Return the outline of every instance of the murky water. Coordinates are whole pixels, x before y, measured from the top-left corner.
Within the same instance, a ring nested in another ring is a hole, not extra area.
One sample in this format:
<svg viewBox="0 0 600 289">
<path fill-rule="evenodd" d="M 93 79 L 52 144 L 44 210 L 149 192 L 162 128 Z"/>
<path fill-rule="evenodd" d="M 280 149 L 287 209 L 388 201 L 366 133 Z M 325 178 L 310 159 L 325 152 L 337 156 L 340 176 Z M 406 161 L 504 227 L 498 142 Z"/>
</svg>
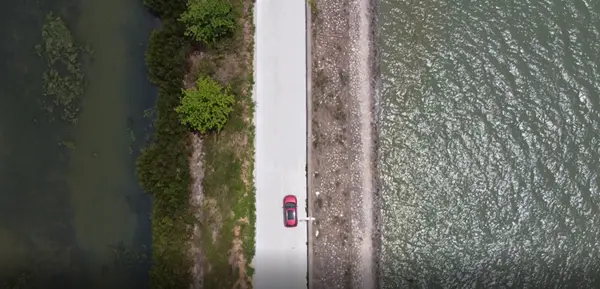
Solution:
<svg viewBox="0 0 600 289">
<path fill-rule="evenodd" d="M 600 284 L 600 135 L 600 2 L 584 0 L 456 1 L 434 0 L 427 1 L 381 0 L 380 5 L 379 46 L 381 50 L 382 87 L 380 97 L 380 164 L 384 199 L 383 226 L 383 280 L 386 288 L 416 287 L 489 288 L 598 288 Z"/>
<path fill-rule="evenodd" d="M 149 123 L 143 116 L 144 110 L 152 106 L 155 92 L 147 80 L 144 64 L 145 45 L 154 22 L 139 0 L 27 1 L 8 0 L 0 3 L 0 53 L 3 63 L 0 67 L 0 184 L 0 286 L 16 287 L 21 276 L 31 288 L 147 288 L 149 240 L 149 199 L 138 187 L 133 164 Z M 42 77 L 46 67 L 34 48 L 41 42 L 43 21 L 49 12 L 62 16 L 77 42 L 91 46 L 94 55 L 82 65 L 87 84 L 81 99 L 82 108 L 75 124 L 49 119 L 50 114 L 39 104 L 43 97 Z"/>
</svg>

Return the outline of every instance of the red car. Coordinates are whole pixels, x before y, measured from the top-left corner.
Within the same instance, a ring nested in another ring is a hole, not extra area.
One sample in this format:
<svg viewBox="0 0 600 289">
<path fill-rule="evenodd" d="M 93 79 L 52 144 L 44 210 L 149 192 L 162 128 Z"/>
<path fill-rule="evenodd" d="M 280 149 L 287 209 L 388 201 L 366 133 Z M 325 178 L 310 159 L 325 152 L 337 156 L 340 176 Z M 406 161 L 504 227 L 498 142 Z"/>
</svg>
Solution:
<svg viewBox="0 0 600 289">
<path fill-rule="evenodd" d="M 286 195 L 283 200 L 284 216 L 284 226 L 287 227 L 296 227 L 298 223 L 297 214 L 297 199 L 295 196 L 291 195 Z"/>
</svg>

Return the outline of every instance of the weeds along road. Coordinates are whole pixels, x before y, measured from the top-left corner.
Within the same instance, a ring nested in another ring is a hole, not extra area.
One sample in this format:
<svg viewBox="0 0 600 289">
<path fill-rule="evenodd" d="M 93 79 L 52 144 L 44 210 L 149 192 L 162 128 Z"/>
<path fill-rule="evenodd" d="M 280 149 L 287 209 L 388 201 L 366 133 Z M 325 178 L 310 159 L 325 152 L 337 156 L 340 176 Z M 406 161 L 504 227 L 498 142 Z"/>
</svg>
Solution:
<svg viewBox="0 0 600 289">
<path fill-rule="evenodd" d="M 292 194 L 298 197 L 298 219 L 306 219 L 306 130 L 307 126 L 306 95 L 306 0 L 257 0 L 255 6 L 255 57 L 254 61 L 255 75 L 254 99 L 256 103 L 255 120 L 256 131 L 255 144 L 256 228 L 256 251 L 253 263 L 254 269 L 254 289 L 307 288 L 307 223 L 301 220 L 296 228 L 284 228 L 282 201 L 285 195 Z"/>
</svg>

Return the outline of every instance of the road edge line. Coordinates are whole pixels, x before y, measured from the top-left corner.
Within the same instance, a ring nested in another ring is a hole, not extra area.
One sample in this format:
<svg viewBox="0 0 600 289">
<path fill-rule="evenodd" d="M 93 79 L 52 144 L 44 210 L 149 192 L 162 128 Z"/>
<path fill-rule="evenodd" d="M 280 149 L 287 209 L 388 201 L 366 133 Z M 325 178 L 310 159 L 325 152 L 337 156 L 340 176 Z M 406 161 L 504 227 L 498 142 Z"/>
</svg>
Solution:
<svg viewBox="0 0 600 289">
<path fill-rule="evenodd" d="M 312 74 L 312 22 L 311 15 L 312 11 L 310 5 L 309 1 L 305 1 L 306 36 L 306 85 L 307 133 L 307 160 L 306 164 L 307 184 L 307 197 L 306 204 L 308 217 L 312 217 L 312 182 L 313 180 L 312 153 Z M 313 258 L 313 227 L 312 221 L 307 220 L 307 289 L 313 289 L 313 266 L 312 262 Z"/>
</svg>

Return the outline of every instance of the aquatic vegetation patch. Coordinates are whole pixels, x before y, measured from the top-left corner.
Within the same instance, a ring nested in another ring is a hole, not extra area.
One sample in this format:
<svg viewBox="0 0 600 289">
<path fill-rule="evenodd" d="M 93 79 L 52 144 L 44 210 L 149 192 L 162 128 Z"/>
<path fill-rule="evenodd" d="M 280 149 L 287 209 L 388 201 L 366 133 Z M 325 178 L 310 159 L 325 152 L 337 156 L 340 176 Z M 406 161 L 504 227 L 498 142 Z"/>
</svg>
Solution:
<svg viewBox="0 0 600 289">
<path fill-rule="evenodd" d="M 50 120 L 53 120 L 57 113 L 63 121 L 74 123 L 77 119 L 78 113 L 80 109 L 80 100 L 84 92 L 85 84 L 85 76 L 82 70 L 82 54 L 87 53 L 91 53 L 91 48 L 77 43 L 67 25 L 63 19 L 51 12 L 47 14 L 42 27 L 42 43 L 36 46 L 36 50 L 39 56 L 44 60 L 46 68 L 43 74 L 43 89 L 45 98 L 41 100 L 42 108 L 50 114 Z"/>
<path fill-rule="evenodd" d="M 2 288 L 7 289 L 13 289 L 30 288 L 31 286 L 31 281 L 35 276 L 34 272 L 33 272 L 29 270 L 21 270 L 13 276 L 9 277 L 4 283 Z"/>
</svg>

